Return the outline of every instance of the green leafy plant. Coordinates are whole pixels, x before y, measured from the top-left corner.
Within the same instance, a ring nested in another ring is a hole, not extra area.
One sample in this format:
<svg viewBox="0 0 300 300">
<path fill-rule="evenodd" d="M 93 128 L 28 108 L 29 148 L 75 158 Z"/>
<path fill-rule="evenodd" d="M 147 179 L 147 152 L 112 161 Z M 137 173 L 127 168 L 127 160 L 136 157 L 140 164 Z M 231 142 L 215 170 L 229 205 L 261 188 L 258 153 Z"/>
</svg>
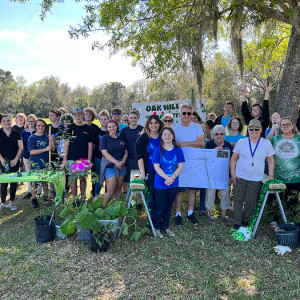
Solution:
<svg viewBox="0 0 300 300">
<path fill-rule="evenodd" d="M 111 201 L 107 206 L 103 206 L 103 198 L 100 197 L 95 201 L 91 203 L 86 202 L 79 206 L 71 204 L 65 207 L 60 213 L 60 217 L 65 219 L 64 223 L 62 224 L 61 229 L 64 234 L 71 234 L 75 232 L 77 222 L 85 229 L 92 231 L 99 244 L 102 244 L 100 237 L 105 241 L 109 240 L 112 229 L 111 224 L 103 225 L 98 220 L 116 220 L 120 218 L 126 217 L 126 220 L 123 225 L 122 232 L 123 235 L 129 235 L 129 228 L 132 227 L 134 231 L 131 237 L 131 240 L 137 241 L 142 234 L 148 232 L 148 228 L 140 228 L 137 224 L 136 220 L 137 212 L 134 207 L 126 207 L 123 201 Z M 130 222 L 125 222 L 129 220 Z"/>
</svg>

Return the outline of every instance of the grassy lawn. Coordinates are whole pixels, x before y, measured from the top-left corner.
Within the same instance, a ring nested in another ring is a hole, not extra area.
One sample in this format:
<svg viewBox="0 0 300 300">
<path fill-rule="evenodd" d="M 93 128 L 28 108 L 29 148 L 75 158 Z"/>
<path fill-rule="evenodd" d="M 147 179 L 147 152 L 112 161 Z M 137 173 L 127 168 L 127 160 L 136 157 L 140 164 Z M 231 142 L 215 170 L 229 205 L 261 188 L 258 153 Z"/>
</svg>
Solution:
<svg viewBox="0 0 300 300">
<path fill-rule="evenodd" d="M 88 242 L 77 241 L 76 236 L 46 244 L 37 244 L 35 239 L 33 218 L 38 215 L 38 210 L 33 209 L 29 200 L 21 200 L 25 194 L 27 186 L 23 185 L 18 190 L 17 204 L 19 209 L 12 213 L 7 207 L 0 215 L 0 299 L 179 299 L 300 299 L 300 248 L 282 257 L 275 254 L 272 248 L 277 245 L 275 233 L 266 223 L 260 225 L 256 238 L 248 242 L 237 242 L 230 237 L 230 228 L 219 221 L 214 225 L 209 224 L 207 217 L 199 217 L 200 225 L 195 227 L 185 222 L 183 227 L 179 229 L 172 224 L 171 228 L 176 234 L 175 238 L 154 239 L 150 234 L 144 236 L 136 243 L 124 237 L 110 246 L 108 252 L 99 254 L 90 252 Z M 145 214 L 141 214 L 141 222 L 146 222 Z"/>
</svg>

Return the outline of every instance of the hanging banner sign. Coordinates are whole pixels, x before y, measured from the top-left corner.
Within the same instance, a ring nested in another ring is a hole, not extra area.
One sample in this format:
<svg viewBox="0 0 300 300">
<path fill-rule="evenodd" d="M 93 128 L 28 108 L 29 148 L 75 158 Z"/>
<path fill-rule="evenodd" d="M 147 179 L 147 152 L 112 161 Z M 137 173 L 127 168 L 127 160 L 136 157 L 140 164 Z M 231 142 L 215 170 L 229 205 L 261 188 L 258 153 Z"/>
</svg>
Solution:
<svg viewBox="0 0 300 300">
<path fill-rule="evenodd" d="M 136 109 L 140 114 L 140 118 L 138 124 L 144 126 L 147 118 L 153 114 L 157 115 L 161 118 L 167 114 L 172 114 L 174 117 L 174 121 L 173 126 L 180 123 L 179 112 L 179 108 L 181 104 L 186 103 L 191 104 L 190 98 L 185 100 L 174 100 L 170 101 L 152 102 L 132 103 L 132 109 Z M 200 99 L 198 98 L 194 101 L 196 101 L 196 110 L 204 122 L 206 119 L 206 99 L 202 98 L 202 105 L 200 105 Z"/>
</svg>

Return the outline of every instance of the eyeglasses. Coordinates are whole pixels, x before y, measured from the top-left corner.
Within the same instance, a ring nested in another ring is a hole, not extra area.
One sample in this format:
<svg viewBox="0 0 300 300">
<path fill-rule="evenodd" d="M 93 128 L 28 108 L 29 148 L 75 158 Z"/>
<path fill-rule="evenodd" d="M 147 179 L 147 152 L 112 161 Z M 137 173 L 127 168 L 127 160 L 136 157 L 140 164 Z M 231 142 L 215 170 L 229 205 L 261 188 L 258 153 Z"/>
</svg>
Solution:
<svg viewBox="0 0 300 300">
<path fill-rule="evenodd" d="M 254 131 L 259 131 L 261 129 L 257 128 L 251 128 L 247 129 L 251 132 Z"/>
<path fill-rule="evenodd" d="M 231 122 L 232 125 L 239 125 L 241 123 L 237 122 Z"/>
<path fill-rule="evenodd" d="M 121 113 L 113 113 L 113 115 L 121 115 Z"/>
<path fill-rule="evenodd" d="M 168 122 L 169 123 L 173 122 L 173 120 L 166 119 L 162 121 L 164 122 Z"/>
<path fill-rule="evenodd" d="M 34 120 L 31 120 L 27 121 L 27 123 L 35 123 L 35 121 Z"/>
<path fill-rule="evenodd" d="M 193 114 L 190 112 L 182 112 L 182 115 L 186 115 L 191 116 Z"/>
<path fill-rule="evenodd" d="M 129 122 L 129 120 L 128 119 L 124 119 L 123 122 Z"/>
<path fill-rule="evenodd" d="M 225 134 L 223 133 L 216 133 L 213 135 L 218 136 L 223 136 Z"/>
<path fill-rule="evenodd" d="M 293 125 L 291 123 L 287 123 L 285 124 L 281 124 L 280 127 L 287 128 L 287 127 L 291 127 Z"/>
</svg>

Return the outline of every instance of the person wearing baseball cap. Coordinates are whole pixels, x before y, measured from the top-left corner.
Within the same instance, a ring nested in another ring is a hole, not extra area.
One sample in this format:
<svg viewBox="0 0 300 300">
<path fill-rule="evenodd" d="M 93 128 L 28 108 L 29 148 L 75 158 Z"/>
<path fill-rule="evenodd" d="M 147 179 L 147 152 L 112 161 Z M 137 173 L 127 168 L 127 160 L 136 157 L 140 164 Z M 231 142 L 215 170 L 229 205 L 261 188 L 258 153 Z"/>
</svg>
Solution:
<svg viewBox="0 0 300 300">
<path fill-rule="evenodd" d="M 72 115 L 74 119 L 74 123 L 68 125 L 65 135 L 71 138 L 65 141 L 64 148 L 64 155 L 63 160 L 62 167 L 71 166 L 75 160 L 82 159 L 87 159 L 92 162 L 93 142 L 93 133 L 91 127 L 84 123 L 83 118 L 83 110 L 79 107 L 75 107 L 72 111 Z M 86 178 L 82 177 L 80 179 L 80 183 L 81 201 L 85 201 Z M 77 182 L 71 182 L 70 186 L 73 198 L 77 196 Z"/>
<path fill-rule="evenodd" d="M 251 217 L 253 215 L 260 192 L 262 181 L 265 177 L 264 171 L 265 159 L 267 159 L 270 180 L 274 178 L 274 150 L 270 141 L 261 137 L 262 129 L 262 125 L 260 121 L 256 119 L 250 120 L 248 130 L 249 138 L 241 139 L 238 141 L 234 149 L 230 164 L 231 179 L 230 180 L 233 184 L 234 216 L 234 224 L 233 229 L 237 230 L 242 226 L 247 227 Z"/>
</svg>

